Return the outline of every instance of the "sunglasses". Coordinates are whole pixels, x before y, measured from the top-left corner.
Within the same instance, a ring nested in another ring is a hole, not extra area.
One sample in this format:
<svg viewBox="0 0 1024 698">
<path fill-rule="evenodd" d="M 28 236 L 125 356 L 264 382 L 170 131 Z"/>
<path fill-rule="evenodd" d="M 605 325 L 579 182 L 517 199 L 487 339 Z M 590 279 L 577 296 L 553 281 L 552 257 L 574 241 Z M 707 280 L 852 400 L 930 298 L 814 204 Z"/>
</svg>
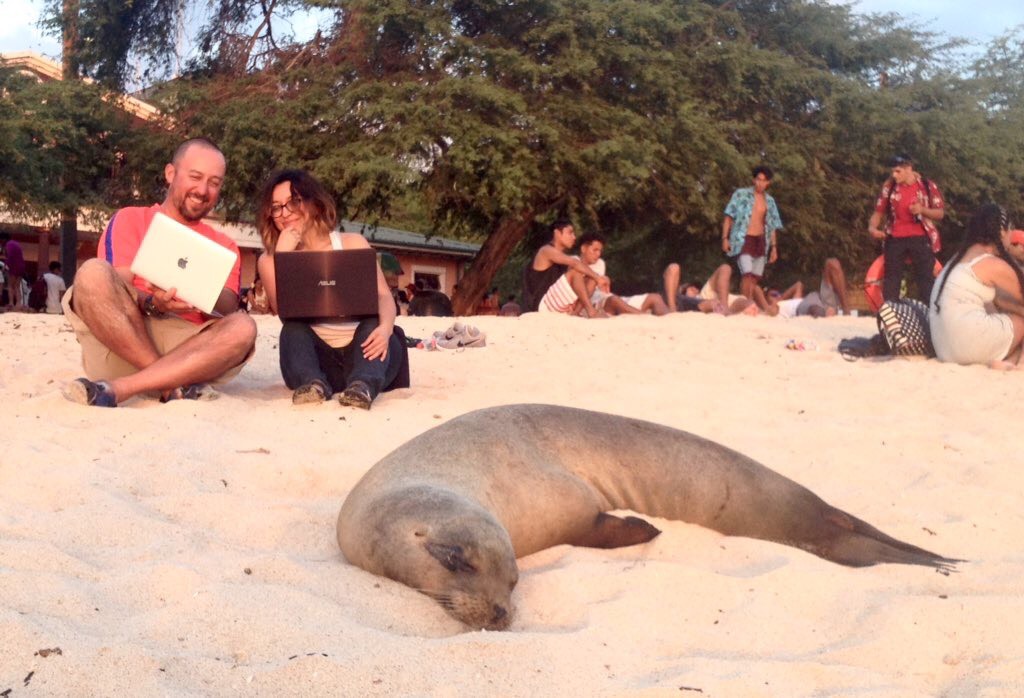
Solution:
<svg viewBox="0 0 1024 698">
<path fill-rule="evenodd" d="M 283 204 L 273 204 L 270 209 L 271 218 L 278 218 L 284 215 L 285 211 L 292 213 L 299 213 L 301 209 L 302 199 L 299 197 L 293 197 Z"/>
</svg>

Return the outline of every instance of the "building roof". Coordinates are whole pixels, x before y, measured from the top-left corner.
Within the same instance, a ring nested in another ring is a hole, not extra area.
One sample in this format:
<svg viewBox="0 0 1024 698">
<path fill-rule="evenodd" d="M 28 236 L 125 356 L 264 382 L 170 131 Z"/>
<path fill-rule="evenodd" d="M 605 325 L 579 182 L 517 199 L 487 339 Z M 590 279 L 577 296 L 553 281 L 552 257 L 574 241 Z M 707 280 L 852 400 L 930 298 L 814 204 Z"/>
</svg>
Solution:
<svg viewBox="0 0 1024 698">
<path fill-rule="evenodd" d="M 439 254 L 470 259 L 474 258 L 481 248 L 480 244 L 470 243 L 437 236 L 432 236 L 381 226 L 373 226 L 355 221 L 342 221 L 342 229 L 347 232 L 356 232 L 362 234 L 374 247 L 411 252 L 409 251 Z"/>
<path fill-rule="evenodd" d="M 0 53 L 0 65 L 19 69 L 23 72 L 34 76 L 40 80 L 62 80 L 62 68 L 57 62 L 38 54 L 28 51 Z M 151 121 L 161 114 L 155 106 L 137 98 L 127 95 L 110 95 L 123 110 L 144 121 Z M 95 82 L 88 78 L 84 78 L 84 82 L 91 83 Z"/>
</svg>

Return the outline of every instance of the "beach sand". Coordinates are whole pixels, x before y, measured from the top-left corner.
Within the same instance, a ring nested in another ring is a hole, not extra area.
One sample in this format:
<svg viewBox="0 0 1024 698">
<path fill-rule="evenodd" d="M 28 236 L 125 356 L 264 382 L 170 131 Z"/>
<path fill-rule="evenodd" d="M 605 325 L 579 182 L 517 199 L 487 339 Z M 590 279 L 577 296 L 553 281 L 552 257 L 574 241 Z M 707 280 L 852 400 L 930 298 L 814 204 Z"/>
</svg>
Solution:
<svg viewBox="0 0 1024 698">
<path fill-rule="evenodd" d="M 840 337 L 874 334 L 872 318 L 780 319 L 677 314 L 589 321 L 559 316 L 468 318 L 487 334 L 487 347 L 455 351 L 411 350 L 413 388 L 382 395 L 369 413 L 330 404 L 295 409 L 278 373 L 276 317 L 261 317 L 255 358 L 214 402 L 134 400 L 115 410 L 82 407 L 64 400 L 60 387 L 82 373 L 78 345 L 62 317 L 0 314 L 0 397 L 4 442 L 0 452 L 0 695 L 396 695 L 1011 696 L 1024 694 L 1024 488 L 1019 414 L 1024 376 L 922 360 L 846 362 L 834 349 Z M 508 632 L 467 632 L 428 597 L 347 564 L 336 547 L 335 521 L 341 503 L 360 476 L 392 448 L 427 429 L 475 408 L 516 402 L 547 402 L 629 415 L 692 431 L 742 451 L 893 536 L 966 562 L 949 577 L 927 568 L 895 565 L 852 570 L 775 543 L 730 537 L 680 522 L 654 520 L 664 533 L 647 545 L 609 551 L 559 546 L 522 559 L 514 622 Z M 401 318 L 408 335 L 424 337 L 451 324 L 440 318 Z M 815 351 L 786 350 L 790 338 L 818 345 Z"/>
</svg>

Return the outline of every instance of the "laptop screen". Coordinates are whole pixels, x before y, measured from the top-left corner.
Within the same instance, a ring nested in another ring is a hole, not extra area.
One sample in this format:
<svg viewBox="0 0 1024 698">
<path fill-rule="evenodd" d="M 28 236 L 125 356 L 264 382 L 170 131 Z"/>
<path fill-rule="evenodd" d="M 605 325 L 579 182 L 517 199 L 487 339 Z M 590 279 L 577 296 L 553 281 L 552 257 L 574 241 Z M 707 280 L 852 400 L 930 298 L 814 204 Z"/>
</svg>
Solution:
<svg viewBox="0 0 1024 698">
<path fill-rule="evenodd" d="M 377 271 L 376 251 L 364 248 L 352 250 L 303 251 L 283 252 L 274 255 L 278 314 L 283 319 L 300 319 L 321 320 L 374 315 L 378 314 Z"/>
</svg>

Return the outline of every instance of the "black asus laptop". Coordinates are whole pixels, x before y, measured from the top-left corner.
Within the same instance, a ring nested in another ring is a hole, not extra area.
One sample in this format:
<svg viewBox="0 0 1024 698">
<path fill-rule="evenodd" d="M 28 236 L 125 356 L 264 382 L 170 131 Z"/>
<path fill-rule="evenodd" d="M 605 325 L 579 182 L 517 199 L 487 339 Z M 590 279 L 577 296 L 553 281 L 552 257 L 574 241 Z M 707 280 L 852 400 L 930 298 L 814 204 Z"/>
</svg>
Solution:
<svg viewBox="0 0 1024 698">
<path fill-rule="evenodd" d="M 325 320 L 378 314 L 377 275 L 376 252 L 372 249 L 305 251 L 282 252 L 274 255 L 278 314 L 283 319 Z"/>
</svg>

